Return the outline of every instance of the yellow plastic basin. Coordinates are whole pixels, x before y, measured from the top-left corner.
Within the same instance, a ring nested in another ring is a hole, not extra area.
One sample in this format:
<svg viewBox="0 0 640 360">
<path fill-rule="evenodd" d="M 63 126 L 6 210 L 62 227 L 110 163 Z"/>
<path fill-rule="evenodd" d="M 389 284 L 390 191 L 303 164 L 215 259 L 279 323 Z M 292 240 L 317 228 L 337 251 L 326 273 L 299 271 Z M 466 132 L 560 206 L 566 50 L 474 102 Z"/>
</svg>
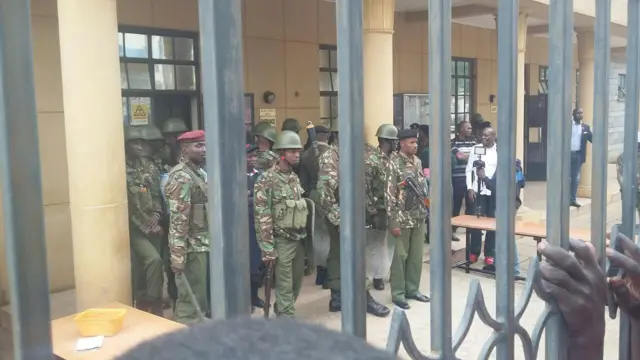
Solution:
<svg viewBox="0 0 640 360">
<path fill-rule="evenodd" d="M 124 317 L 127 311 L 126 309 L 88 309 L 75 316 L 74 320 L 82 337 L 101 336 L 113 336 L 119 333 L 122 329 Z"/>
</svg>

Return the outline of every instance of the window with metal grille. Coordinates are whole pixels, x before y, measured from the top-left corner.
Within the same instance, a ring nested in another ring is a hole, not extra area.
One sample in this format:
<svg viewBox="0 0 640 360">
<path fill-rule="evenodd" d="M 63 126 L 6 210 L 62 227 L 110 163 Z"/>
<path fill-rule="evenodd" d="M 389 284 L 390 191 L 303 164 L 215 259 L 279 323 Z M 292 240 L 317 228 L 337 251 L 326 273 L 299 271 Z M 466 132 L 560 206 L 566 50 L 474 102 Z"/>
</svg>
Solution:
<svg viewBox="0 0 640 360">
<path fill-rule="evenodd" d="M 548 92 L 548 70 L 549 70 L 548 66 L 539 66 L 538 85 L 538 94 L 547 94 Z"/>
<path fill-rule="evenodd" d="M 319 79 L 320 101 L 320 118 L 324 126 L 330 127 L 332 122 L 338 117 L 338 79 L 337 56 L 337 47 L 332 45 L 320 45 L 319 52 Z"/>
<path fill-rule="evenodd" d="M 624 101 L 626 97 L 626 74 L 622 73 L 618 75 L 618 91 L 617 100 L 620 101 Z"/>
<path fill-rule="evenodd" d="M 475 100 L 475 86 L 474 82 L 475 68 L 475 62 L 473 59 L 453 58 L 451 65 L 451 118 L 453 124 L 462 121 L 466 121 L 470 120 L 470 116 L 475 108 L 474 98 Z"/>
</svg>

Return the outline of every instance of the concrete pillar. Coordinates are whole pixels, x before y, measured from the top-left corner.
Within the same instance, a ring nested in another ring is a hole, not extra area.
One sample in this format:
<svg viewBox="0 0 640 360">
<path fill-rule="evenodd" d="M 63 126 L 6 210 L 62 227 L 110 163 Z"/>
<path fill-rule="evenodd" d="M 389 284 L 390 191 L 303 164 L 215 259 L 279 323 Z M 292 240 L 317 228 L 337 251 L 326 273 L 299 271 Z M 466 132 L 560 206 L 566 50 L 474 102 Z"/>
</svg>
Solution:
<svg viewBox="0 0 640 360">
<path fill-rule="evenodd" d="M 73 243 L 73 259 L 69 253 L 69 260 L 74 262 L 77 305 L 78 310 L 104 305 L 114 301 L 131 304 L 130 248 L 129 243 L 121 94 L 118 50 L 118 35 L 116 1 L 57 0 L 64 103 L 65 128 L 69 178 L 70 208 Z"/>
<path fill-rule="evenodd" d="M 376 144 L 375 132 L 381 124 L 393 124 L 393 45 L 394 11 L 395 0 L 364 0 L 364 13 L 363 26 L 364 30 L 363 39 L 364 104 L 365 139 L 372 144 Z"/>
<path fill-rule="evenodd" d="M 584 113 L 583 122 L 591 126 L 593 125 L 593 106 L 594 84 L 594 34 L 593 30 L 579 31 L 577 35 L 578 43 L 578 55 L 580 74 L 578 89 L 580 102 L 580 107 Z M 591 145 L 588 143 L 586 161 L 582 167 L 577 196 L 584 198 L 591 198 L 591 178 L 592 168 Z M 571 113 L 566 115 L 570 117 Z"/>
<path fill-rule="evenodd" d="M 516 129 L 516 157 L 522 160 L 524 167 L 524 151 L 525 111 L 525 69 L 527 33 L 527 14 L 520 13 L 518 19 L 518 40 L 517 69 L 517 99 L 516 110 L 517 110 L 516 119 L 517 124 Z"/>
</svg>

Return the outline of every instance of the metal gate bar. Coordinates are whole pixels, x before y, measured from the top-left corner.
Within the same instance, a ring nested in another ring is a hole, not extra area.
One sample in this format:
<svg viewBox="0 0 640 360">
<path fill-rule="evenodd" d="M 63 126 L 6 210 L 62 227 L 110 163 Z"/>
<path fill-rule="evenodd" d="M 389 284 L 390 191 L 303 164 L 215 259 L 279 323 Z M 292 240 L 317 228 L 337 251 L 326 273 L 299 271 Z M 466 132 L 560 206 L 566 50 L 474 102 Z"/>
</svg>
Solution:
<svg viewBox="0 0 640 360">
<path fill-rule="evenodd" d="M 501 332 L 494 332 L 494 336 L 500 336 L 497 346 L 497 360 L 514 360 L 514 336 L 516 328 L 514 297 L 515 231 L 515 219 L 516 205 L 514 197 L 516 190 L 516 184 L 514 179 L 516 171 L 515 162 L 517 115 L 517 84 L 518 18 L 519 0 L 499 0 L 498 5 L 497 29 L 498 35 L 498 68 L 501 69 L 498 76 L 498 98 L 501 102 L 498 112 L 498 132 L 500 136 L 500 143 L 497 150 L 498 154 L 498 167 L 496 171 L 498 193 L 492 194 L 496 199 L 496 252 L 497 256 L 496 269 L 496 319 L 502 323 Z M 525 84 L 519 84 L 522 88 Z"/>
<path fill-rule="evenodd" d="M 363 1 L 336 1 L 338 63 L 341 80 L 339 84 L 338 103 L 341 114 L 339 124 L 339 157 L 340 221 L 342 326 L 343 331 L 366 339 L 365 255 L 364 168 L 364 123 L 363 84 Z"/>
<path fill-rule="evenodd" d="M 431 247 L 430 268 L 431 301 L 430 320 L 431 352 L 439 358 L 446 359 L 453 358 L 451 300 L 451 244 L 449 240 L 452 234 L 451 221 L 452 206 L 451 161 L 449 156 L 435 156 L 435 154 L 447 154 L 451 153 L 450 134 L 451 118 L 450 114 L 451 98 L 451 0 L 430 0 L 428 4 L 428 67 L 428 79 L 430 102 L 431 127 L 430 148 L 431 146 L 430 164 L 432 168 L 430 179 L 431 191 L 430 228 Z"/>
<path fill-rule="evenodd" d="M 241 1 L 232 0 L 199 0 L 200 37 L 202 53 L 202 70 L 204 118 L 206 141 L 209 146 L 208 159 L 208 220 L 211 236 L 210 253 L 211 299 L 212 315 L 214 319 L 222 319 L 250 313 L 249 286 L 248 212 L 246 193 L 247 184 L 244 121 L 244 110 Z"/>
<path fill-rule="evenodd" d="M 548 135 L 547 182 L 554 185 L 547 187 L 547 240 L 552 244 L 568 248 L 570 199 L 570 153 L 572 88 L 573 66 L 573 0 L 552 0 L 549 9 L 549 96 L 548 119 L 552 119 L 549 124 Z M 566 326 L 561 315 L 557 314 L 550 319 L 545 331 L 546 339 L 546 353 L 549 360 L 562 359 L 566 358 Z"/>
<path fill-rule="evenodd" d="M 635 207 L 637 190 L 636 175 L 638 170 L 636 162 L 637 156 L 637 139 L 639 113 L 638 108 L 638 98 L 640 94 L 639 70 L 640 54 L 640 4 L 640 0 L 628 0 L 627 40 L 626 61 L 627 59 L 626 75 L 625 119 L 624 130 L 623 166 L 624 172 L 623 176 L 622 203 L 622 233 L 630 237 L 636 233 L 635 220 L 636 212 Z M 628 317 L 621 311 L 619 354 L 619 359 L 630 359 L 630 331 L 632 326 Z"/>
<path fill-rule="evenodd" d="M 31 11 L 30 1 L 20 0 L 2 0 L 0 4 L 0 62 L 2 85 L 0 89 L 0 169 L 6 257 L 9 282 L 14 359 L 50 359 L 52 354 L 50 320 L 49 292 L 40 165 L 31 35 Z"/>
</svg>

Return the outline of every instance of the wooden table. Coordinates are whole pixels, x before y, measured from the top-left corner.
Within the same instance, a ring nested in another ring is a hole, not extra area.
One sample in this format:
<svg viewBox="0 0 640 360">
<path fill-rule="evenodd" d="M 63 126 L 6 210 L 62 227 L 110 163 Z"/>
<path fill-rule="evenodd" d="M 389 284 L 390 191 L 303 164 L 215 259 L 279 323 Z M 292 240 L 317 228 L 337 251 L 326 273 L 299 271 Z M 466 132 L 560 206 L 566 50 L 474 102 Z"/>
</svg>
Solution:
<svg viewBox="0 0 640 360">
<path fill-rule="evenodd" d="M 102 348 L 95 350 L 80 352 L 75 351 L 76 343 L 80 335 L 74 321 L 75 314 L 51 321 L 53 351 L 55 356 L 62 359 L 112 359 L 133 348 L 140 343 L 158 336 L 185 328 L 184 325 L 135 309 L 119 303 L 115 303 L 104 307 L 109 308 L 123 308 L 127 310 L 121 332 L 112 337 L 105 337 Z"/>
<path fill-rule="evenodd" d="M 465 238 L 466 244 L 466 255 L 464 261 L 454 264 L 453 267 L 458 268 L 463 268 L 467 274 L 471 271 L 493 274 L 493 270 L 471 268 L 468 256 L 468 251 L 470 244 L 470 230 L 475 230 L 496 231 L 496 218 L 479 217 L 474 215 L 463 215 L 452 218 L 452 226 L 466 228 L 466 234 Z M 515 232 L 514 241 L 516 236 L 532 237 L 538 244 L 546 237 L 546 224 L 524 221 L 515 221 Z M 590 230 L 581 228 L 569 228 L 570 237 L 581 239 L 585 241 L 590 241 Z M 538 257 L 541 261 L 541 255 L 538 251 Z"/>
</svg>

